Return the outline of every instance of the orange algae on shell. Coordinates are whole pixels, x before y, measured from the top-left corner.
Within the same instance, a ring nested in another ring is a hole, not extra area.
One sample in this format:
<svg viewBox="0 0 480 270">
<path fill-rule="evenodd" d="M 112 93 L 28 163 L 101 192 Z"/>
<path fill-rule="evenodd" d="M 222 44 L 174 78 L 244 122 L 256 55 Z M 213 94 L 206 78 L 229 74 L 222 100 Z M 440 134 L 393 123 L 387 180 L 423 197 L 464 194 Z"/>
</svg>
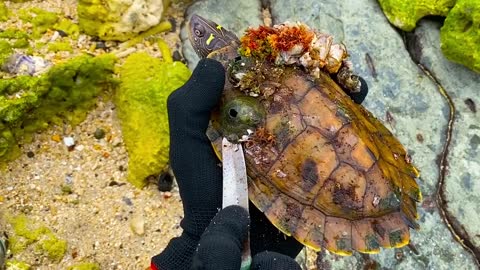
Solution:
<svg viewBox="0 0 480 270">
<path fill-rule="evenodd" d="M 274 60 L 278 56 L 280 52 L 288 52 L 296 46 L 301 44 L 302 50 L 298 53 L 302 53 L 309 50 L 312 41 L 314 37 L 314 32 L 304 25 L 293 26 L 281 25 L 282 26 L 273 27 L 261 26 L 257 29 L 249 28 L 241 39 L 241 44 L 240 53 L 247 57 L 251 56 L 263 59 Z"/>
</svg>

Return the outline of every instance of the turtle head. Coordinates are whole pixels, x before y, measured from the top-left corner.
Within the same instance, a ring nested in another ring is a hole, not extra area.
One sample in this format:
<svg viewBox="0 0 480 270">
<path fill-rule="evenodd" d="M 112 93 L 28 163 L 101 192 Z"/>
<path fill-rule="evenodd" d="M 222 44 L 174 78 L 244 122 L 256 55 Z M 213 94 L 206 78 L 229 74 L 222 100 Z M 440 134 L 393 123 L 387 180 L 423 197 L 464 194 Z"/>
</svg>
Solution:
<svg viewBox="0 0 480 270">
<path fill-rule="evenodd" d="M 189 39 L 195 51 L 200 58 L 207 58 L 205 57 L 213 58 L 220 60 L 232 59 L 238 56 L 237 50 L 239 42 L 238 37 L 232 32 L 225 29 L 220 25 L 214 22 L 197 15 L 193 14 L 190 19 L 188 29 Z M 222 54 L 220 58 L 218 54 Z M 212 52 L 216 52 L 213 55 Z"/>
<path fill-rule="evenodd" d="M 220 119 L 223 136 L 231 141 L 235 142 L 242 138 L 243 135 L 249 135 L 258 128 L 264 125 L 266 116 L 265 110 L 261 103 L 256 98 L 248 96 L 238 96 L 226 102 L 222 107 L 220 111 Z"/>
</svg>

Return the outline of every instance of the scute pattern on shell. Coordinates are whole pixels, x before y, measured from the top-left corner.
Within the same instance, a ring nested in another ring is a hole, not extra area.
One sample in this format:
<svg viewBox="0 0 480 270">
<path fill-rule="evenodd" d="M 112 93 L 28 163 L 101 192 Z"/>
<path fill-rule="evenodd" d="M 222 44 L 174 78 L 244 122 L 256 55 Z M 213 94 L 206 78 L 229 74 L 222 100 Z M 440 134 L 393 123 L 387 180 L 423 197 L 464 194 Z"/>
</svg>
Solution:
<svg viewBox="0 0 480 270">
<path fill-rule="evenodd" d="M 280 87 L 268 97 L 259 97 L 267 109 L 266 130 L 275 136 L 275 144 L 269 144 L 254 140 L 245 146 L 245 153 L 249 178 L 249 197 L 259 209 L 263 211 L 271 222 L 287 235 L 291 235 L 304 244 L 316 250 L 323 248 L 340 255 L 351 255 L 354 250 L 364 253 L 378 253 L 381 247 L 400 247 L 409 243 L 409 227 L 418 228 L 416 202 L 421 201 L 421 194 L 415 179 L 419 173 L 411 163 L 404 148 L 386 127 L 361 106 L 354 103 L 325 72 L 316 79 L 296 67 L 285 67 L 283 75 L 263 78 L 267 82 Z M 269 71 L 273 66 L 267 63 L 257 67 L 262 74 L 274 74 Z M 220 138 L 212 141 L 215 148 L 219 149 Z M 213 116 L 211 129 L 218 129 Z M 234 91 L 233 87 L 227 85 L 225 92 Z"/>
</svg>

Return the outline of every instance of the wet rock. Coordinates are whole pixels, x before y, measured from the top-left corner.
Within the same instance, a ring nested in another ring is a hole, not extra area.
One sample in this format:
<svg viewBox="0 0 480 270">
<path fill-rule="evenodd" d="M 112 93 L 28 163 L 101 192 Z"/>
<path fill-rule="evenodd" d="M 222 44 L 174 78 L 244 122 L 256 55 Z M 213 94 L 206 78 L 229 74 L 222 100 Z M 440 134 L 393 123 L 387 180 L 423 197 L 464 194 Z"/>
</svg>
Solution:
<svg viewBox="0 0 480 270">
<path fill-rule="evenodd" d="M 246 28 L 250 26 L 257 26 L 262 24 L 261 4 L 260 1 L 254 0 L 235 1 L 221 0 L 216 0 L 204 1 L 197 1 L 188 8 L 186 14 L 186 19 L 188 20 L 192 14 L 196 14 L 216 22 L 231 31 L 240 36 Z M 181 29 L 181 37 L 183 44 L 183 54 L 188 63 L 188 66 L 192 69 L 195 67 L 199 59 L 188 40 L 187 24 Z M 228 7 L 229 12 L 227 17 L 224 9 Z"/>
<path fill-rule="evenodd" d="M 269 2 L 272 18 L 275 24 L 287 21 L 301 21 L 315 28 L 334 35 L 336 42 L 343 42 L 347 47 L 355 71 L 364 78 L 369 86 L 369 93 L 363 105 L 386 125 L 412 153 L 413 161 L 421 172 L 420 186 L 424 196 L 434 198 L 439 177 L 439 166 L 434 162 L 442 151 L 445 140 L 445 132 L 448 122 L 449 106 L 439 92 L 436 84 L 413 61 L 401 37 L 384 15 L 378 3 L 372 0 L 317 1 L 313 0 L 278 0 Z M 417 253 L 403 247 L 404 258 L 400 261 L 395 260 L 395 249 L 383 249 L 380 254 L 372 255 L 373 259 L 383 267 L 389 269 L 444 269 L 455 268 L 460 265 L 467 269 L 475 268 L 474 257 L 455 241 L 440 216 L 434 204 L 428 212 L 419 207 L 420 231 L 411 230 L 411 239 L 415 244 Z M 332 265 L 332 269 L 354 269 L 363 265 L 364 260 L 356 254 L 350 257 L 338 257 L 327 254 L 322 260 Z M 226 17 L 240 16 L 243 11 L 232 9 Z M 395 125 L 389 125 L 387 119 L 387 111 L 394 115 Z M 458 78 L 459 74 L 445 77 L 460 84 L 463 80 Z M 189 63 L 195 62 L 193 54 L 183 53 Z M 432 40 L 427 43 L 439 46 L 439 38 Z M 474 99 L 479 95 L 468 95 L 476 103 L 480 102 Z M 424 50 L 419 50 L 419 58 L 424 57 Z M 450 172 L 449 176 L 453 175 L 458 176 L 460 172 Z M 460 190 L 453 195 L 465 196 Z M 190 14 L 200 9 L 191 7 Z M 222 18 L 210 18 L 221 23 Z M 456 86 L 457 91 L 462 91 L 463 86 Z M 462 158 L 458 156 L 457 161 L 462 163 Z M 209 17 L 207 11 L 202 16 Z M 478 122 L 469 126 L 479 126 Z M 469 215 L 472 220 L 477 215 Z M 216 4 L 220 1 L 208 1 Z M 448 74 L 450 70 L 446 69 L 444 73 Z M 420 140 L 416 134 L 421 134 Z M 187 39 L 182 40 L 188 44 Z M 478 132 L 477 129 L 469 130 Z"/>
<path fill-rule="evenodd" d="M 439 0 L 441 1 L 428 0 L 379 0 L 379 2 L 385 14 L 385 15 L 392 24 L 401 29 L 406 31 L 410 31 L 414 29 L 418 20 L 428 15 L 435 15 L 446 16 L 455 3 L 455 0 Z"/>
<path fill-rule="evenodd" d="M 480 73 L 480 51 L 479 47 L 480 37 L 480 33 L 478 29 L 480 24 L 480 1 L 464 0 L 458 0 L 453 8 L 449 13 L 441 30 L 441 48 L 445 56 L 452 61 L 462 64 L 475 71 Z"/>
<path fill-rule="evenodd" d="M 474 236 L 480 234 L 480 221 L 477 217 L 480 210 L 480 183 L 476 181 L 467 181 L 470 188 L 466 188 L 464 179 L 480 179 L 480 152 L 472 143 L 472 139 L 480 135 L 480 131 L 476 129 L 470 129 L 469 126 L 478 126 L 480 121 L 478 116 L 472 108 L 471 104 L 478 104 L 480 100 L 478 93 L 480 86 L 480 75 L 461 65 L 448 61 L 442 53 L 438 41 L 442 31 L 440 23 L 425 20 L 420 22 L 414 33 L 415 37 L 418 41 L 421 57 L 417 60 L 426 67 L 435 77 L 452 99 L 456 110 L 455 119 L 453 125 L 452 140 L 448 157 L 448 172 L 445 176 L 446 197 L 448 202 L 448 209 L 462 225 L 475 245 L 480 248 L 480 238 Z"/>
<path fill-rule="evenodd" d="M 162 0 L 112 0 L 98 1 L 80 0 L 77 7 L 79 20 L 80 29 L 89 35 L 97 36 L 103 40 L 115 40 L 124 41 L 136 35 L 141 32 L 145 31 L 159 23 L 164 9 L 164 4 Z"/>
</svg>

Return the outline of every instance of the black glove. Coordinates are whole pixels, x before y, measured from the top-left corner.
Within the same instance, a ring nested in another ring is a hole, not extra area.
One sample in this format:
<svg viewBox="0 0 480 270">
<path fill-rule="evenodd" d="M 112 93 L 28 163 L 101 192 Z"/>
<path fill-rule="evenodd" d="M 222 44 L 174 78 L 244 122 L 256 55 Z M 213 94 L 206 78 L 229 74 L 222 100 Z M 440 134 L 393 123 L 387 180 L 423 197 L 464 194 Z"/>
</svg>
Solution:
<svg viewBox="0 0 480 270">
<path fill-rule="evenodd" d="M 170 162 L 178 183 L 184 210 L 184 217 L 180 224 L 183 230 L 182 236 L 172 239 L 162 253 L 152 258 L 152 269 L 165 270 L 173 269 L 178 270 L 191 268 L 192 258 L 203 233 L 212 219 L 218 212 L 222 205 L 222 168 L 205 133 L 208 126 L 211 110 L 219 101 L 225 83 L 225 71 L 219 62 L 211 59 L 201 59 L 188 82 L 169 96 L 167 104 L 168 108 L 170 131 Z M 250 230 L 251 248 L 252 256 L 264 251 L 276 252 L 287 255 L 293 258 L 299 253 L 303 246 L 292 237 L 287 237 L 272 225 L 262 212 L 261 213 L 251 202 L 249 208 L 251 221 Z"/>
<path fill-rule="evenodd" d="M 219 269 L 240 269 L 241 263 L 242 248 L 248 232 L 249 218 L 247 211 L 239 206 L 229 206 L 222 210 L 214 217 L 202 236 L 199 243 L 197 251 L 193 258 L 192 269 L 200 269 L 205 270 L 210 269 L 214 270 Z M 292 258 L 282 254 L 274 252 L 264 251 L 253 256 L 252 260 L 251 269 L 274 270 L 281 269 L 292 270 L 301 269 L 297 262 Z"/>
</svg>

